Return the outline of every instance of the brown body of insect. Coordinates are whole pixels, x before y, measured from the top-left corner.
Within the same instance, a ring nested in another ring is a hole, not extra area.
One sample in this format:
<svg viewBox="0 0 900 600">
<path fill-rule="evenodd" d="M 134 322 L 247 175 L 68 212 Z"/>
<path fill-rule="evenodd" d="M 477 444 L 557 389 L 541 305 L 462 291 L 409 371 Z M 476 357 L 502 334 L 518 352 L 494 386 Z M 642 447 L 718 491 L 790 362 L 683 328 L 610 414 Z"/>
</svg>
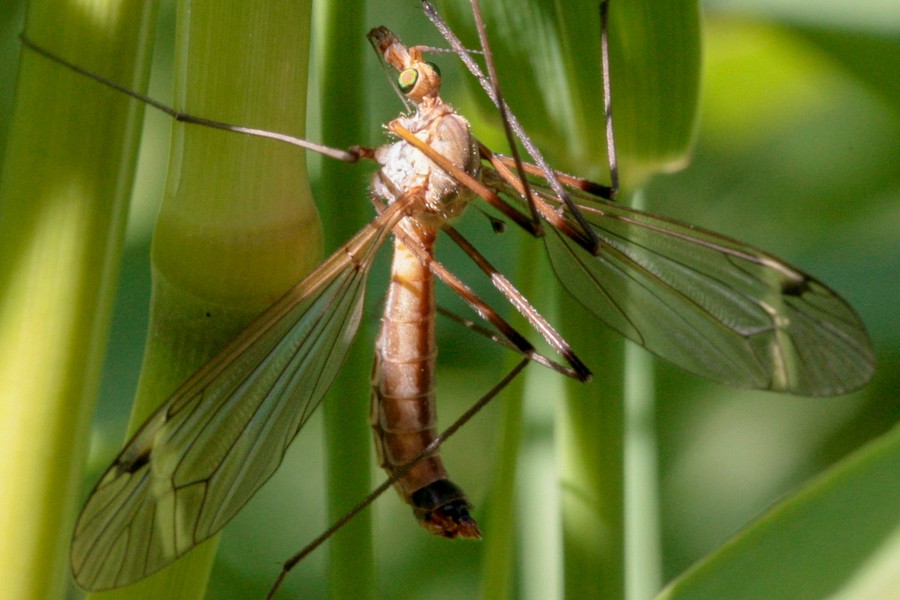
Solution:
<svg viewBox="0 0 900 600">
<path fill-rule="evenodd" d="M 390 288 L 376 348 L 371 419 L 381 464 L 389 480 L 307 548 L 312 549 L 388 486 L 394 485 L 428 531 L 447 537 L 480 537 L 464 492 L 449 480 L 436 448 L 446 436 L 436 434 L 435 384 L 434 277 L 446 283 L 498 332 L 495 339 L 521 353 L 526 359 L 474 406 L 482 406 L 531 360 L 580 380 L 589 379 L 590 371 L 511 283 L 455 231 L 451 222 L 476 195 L 531 233 L 542 232 L 557 278 L 579 301 L 616 331 L 687 371 L 731 386 L 816 395 L 838 394 L 857 389 L 870 379 L 875 361 L 865 327 L 851 307 L 826 285 L 772 255 L 722 235 L 610 202 L 611 189 L 549 169 L 504 103 L 495 82 L 484 77 L 447 26 L 435 21 L 457 54 L 476 76 L 539 167 L 497 155 L 475 140 L 465 119 L 439 98 L 440 75 L 416 47 L 406 48 L 384 27 L 368 35 L 387 63 L 400 71 L 399 88 L 416 109 L 387 126 L 398 139 L 378 149 L 354 147 L 345 152 L 288 136 L 189 116 L 91 74 L 24 40 L 28 48 L 149 104 L 182 121 L 279 140 L 341 160 L 373 159 L 381 165 L 372 184 L 377 217 L 271 306 L 169 397 L 135 434 L 95 486 L 78 519 L 72 541 L 72 567 L 78 584 L 92 591 L 124 586 L 158 571 L 222 529 L 278 467 L 287 448 L 334 381 L 361 319 L 366 278 L 377 251 L 393 233 L 395 251 Z M 566 362 L 565 367 L 537 353 L 531 344 L 434 259 L 433 248 L 439 230 L 460 246 Z M 277 583 L 309 551 L 305 550 L 286 562 Z M 436 18 L 428 2 L 422 2 L 430 19 Z"/>
<path fill-rule="evenodd" d="M 371 422 L 380 463 L 390 476 L 415 459 L 437 436 L 437 411 L 435 399 L 435 365 L 436 361 L 434 277 L 429 265 L 410 250 L 406 239 L 418 245 L 431 256 L 439 228 L 461 213 L 474 194 L 436 166 L 426 155 L 403 140 L 381 147 L 374 156 L 382 166 L 374 177 L 373 194 L 393 204 L 401 193 L 411 197 L 407 215 L 397 226 L 406 235 L 395 239 L 389 291 L 375 349 L 372 390 Z M 416 105 L 414 114 L 396 120 L 400 125 L 468 174 L 476 177 L 480 169 L 480 158 L 467 121 L 439 98 L 440 78 L 434 67 L 424 61 L 417 48 L 407 49 L 385 28 L 376 28 L 368 35 L 388 63 L 401 71 L 401 81 L 408 81 L 411 87 L 407 95 Z M 417 463 L 394 483 L 402 498 L 412 505 L 418 521 L 430 532 L 447 537 L 480 537 L 479 528 L 469 513 L 469 502 L 460 488 L 450 481 L 437 451 Z"/>
</svg>

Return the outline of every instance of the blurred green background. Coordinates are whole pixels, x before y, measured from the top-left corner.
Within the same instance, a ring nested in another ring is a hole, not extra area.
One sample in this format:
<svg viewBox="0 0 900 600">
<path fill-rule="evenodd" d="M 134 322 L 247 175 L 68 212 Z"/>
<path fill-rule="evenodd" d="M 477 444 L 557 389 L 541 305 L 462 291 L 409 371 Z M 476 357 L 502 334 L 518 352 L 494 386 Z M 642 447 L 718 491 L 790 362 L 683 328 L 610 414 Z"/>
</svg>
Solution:
<svg viewBox="0 0 900 600">
<path fill-rule="evenodd" d="M 657 415 L 664 579 L 670 579 L 717 546 L 767 506 L 831 464 L 900 422 L 900 41 L 900 8 L 891 0 L 803 2 L 799 0 L 705 2 L 703 101 L 698 143 L 690 166 L 681 173 L 656 178 L 646 191 L 647 208 L 742 239 L 781 256 L 839 291 L 858 310 L 873 339 L 879 363 L 874 381 L 863 391 L 843 397 L 818 399 L 734 390 L 711 384 L 657 362 Z M 325 525 L 320 425 L 315 418 L 294 444 L 281 470 L 226 530 L 208 594 L 211 599 L 260 597 L 276 573 L 276 564 L 318 533 Z M 141 361 L 149 297 L 149 246 L 156 206 L 162 193 L 168 143 L 169 118 L 148 110 L 144 145 L 110 341 L 109 355 L 93 435 L 87 490 L 120 444 Z M 479 587 L 479 543 L 448 543 L 422 533 L 391 491 L 376 503 L 379 597 L 473 598 Z M 507 353 L 446 321 L 439 330 L 441 421 L 446 424 L 499 378 Z M 443 449 L 455 479 L 467 489 L 479 513 L 491 502 L 489 486 L 499 405 L 495 403 Z M 381 0 L 368 12 L 369 25 L 387 25 L 408 43 L 444 45 L 412 1 Z M 367 57 L 370 95 L 359 102 L 368 115 L 370 135 L 358 143 L 375 146 L 383 140 L 379 126 L 401 109 L 371 54 Z M 319 597 L 324 589 L 323 552 L 304 562 L 287 580 L 285 597 Z M 151 94 L 165 101 L 169 93 L 172 11 L 165 9 Z M 485 221 L 471 210 L 462 227 L 497 264 L 515 272 L 515 257 L 505 255 Z M 553 462 L 538 450 L 552 451 L 552 426 L 538 409 L 530 430 L 528 464 Z M 13 64 L 21 3 L 3 0 L 3 64 Z M 463 112 L 471 102 L 450 57 L 437 57 L 446 77 L 445 96 Z M 363 325 L 376 328 L 386 269 L 377 266 L 369 288 L 369 309 Z M 457 265 L 451 252 L 448 264 L 470 282 L 481 281 L 469 265 Z M 347 201 L 366 202 L 364 189 L 349 189 Z M 500 78 L 516 78 L 515 66 L 500 64 Z M 3 102 L 14 81 L 3 72 Z M 320 142 L 313 122 L 308 137 Z M 460 306 L 443 293 L 444 304 Z M 549 389 L 544 405 L 554 402 Z"/>
</svg>

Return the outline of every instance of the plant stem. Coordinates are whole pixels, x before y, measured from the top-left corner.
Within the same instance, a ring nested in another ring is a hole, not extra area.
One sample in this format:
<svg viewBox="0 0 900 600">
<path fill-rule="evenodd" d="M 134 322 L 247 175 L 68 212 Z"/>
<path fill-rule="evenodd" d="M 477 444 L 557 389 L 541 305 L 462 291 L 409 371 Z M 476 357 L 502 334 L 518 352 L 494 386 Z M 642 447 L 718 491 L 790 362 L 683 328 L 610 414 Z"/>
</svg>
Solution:
<svg viewBox="0 0 900 600">
<path fill-rule="evenodd" d="M 0 428 L 0 531 L 0 561 L 4 566 L 4 577 L 0 578 L 0 597 L 8 599 L 61 598 L 68 573 L 67 547 L 81 482 L 81 467 L 87 447 L 88 429 L 102 366 L 144 108 L 28 49 L 21 50 L 16 106 L 0 182 L 0 289 L 4 290 L 0 307 Z M 30 6 L 25 32 L 33 42 L 105 76 L 136 89 L 145 89 L 148 78 L 151 36 L 156 10 L 155 3 L 134 3 L 125 9 L 109 2 L 34 1 Z"/>
<path fill-rule="evenodd" d="M 147 347 L 130 427 L 132 431 L 185 380 L 258 314 L 312 268 L 321 258 L 321 233 L 300 150 L 284 144 L 176 122 L 173 132 L 167 188 L 154 234 L 152 253 L 153 293 Z M 220 121 L 288 133 L 300 137 L 304 136 L 310 6 L 308 2 L 260 1 L 224 4 L 207 0 L 179 3 L 176 46 L 175 107 L 188 113 Z M 133 586 L 102 594 L 104 598 L 203 598 L 214 556 L 217 536 L 169 567 Z"/>
<path fill-rule="evenodd" d="M 373 340 L 368 328 L 361 326 L 353 346 L 324 403 L 329 522 L 335 522 L 371 491 L 371 434 L 367 419 Z M 365 12 L 365 2 L 358 0 L 332 0 L 323 4 L 318 20 L 319 55 L 321 135 L 326 144 L 342 148 L 361 143 L 364 138 L 366 98 L 364 86 Z M 349 165 L 326 159 L 321 164 L 318 199 L 321 207 L 329 249 L 338 246 L 351 237 L 372 215 L 371 205 L 366 201 L 366 181 L 369 171 L 358 164 Z M 375 595 L 376 583 L 372 536 L 372 512 L 367 510 L 357 516 L 329 540 L 329 597 L 365 599 Z"/>
</svg>

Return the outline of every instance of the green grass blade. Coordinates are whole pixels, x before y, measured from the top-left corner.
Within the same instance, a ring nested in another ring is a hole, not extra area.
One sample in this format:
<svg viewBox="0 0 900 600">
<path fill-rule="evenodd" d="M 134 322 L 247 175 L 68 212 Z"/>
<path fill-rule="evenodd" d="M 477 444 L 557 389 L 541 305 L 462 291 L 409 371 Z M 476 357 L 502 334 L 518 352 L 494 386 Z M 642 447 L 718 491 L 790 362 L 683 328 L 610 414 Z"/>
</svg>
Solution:
<svg viewBox="0 0 900 600">
<path fill-rule="evenodd" d="M 900 487 L 900 428 L 895 428 L 817 477 L 788 499 L 775 506 L 756 522 L 679 577 L 657 596 L 657 600 L 751 599 L 784 600 L 811 600 L 838 597 L 842 600 L 870 600 L 895 598 L 900 584 L 900 504 L 897 500 Z"/>
<path fill-rule="evenodd" d="M 594 384 L 584 387 L 570 381 L 562 428 L 566 597 L 645 598 L 659 585 L 662 559 L 658 525 L 657 478 L 653 457 L 657 451 L 652 433 L 655 402 L 653 388 L 653 361 L 636 350 L 626 349 L 616 334 L 605 330 L 598 334 L 583 325 L 593 319 L 565 295 L 560 300 L 570 341 L 595 370 Z M 695 1 L 654 2 L 610 1 L 610 52 L 614 123 L 622 186 L 625 193 L 641 188 L 654 174 L 684 165 L 693 143 L 698 104 L 700 63 L 699 10 Z M 591 98 L 597 98 L 597 91 L 583 84 L 576 86 L 573 95 L 580 99 L 582 147 L 590 148 L 591 132 L 602 131 L 602 111 L 589 109 Z M 572 48 L 583 36 L 578 27 L 570 27 L 565 38 Z M 590 173 L 589 163 L 583 162 L 575 170 Z"/>
<path fill-rule="evenodd" d="M 97 392 L 122 246 L 143 108 L 30 51 L 22 49 L 16 102 L 0 184 L 0 357 L 0 487 L 0 526 L 3 532 L 0 553 L 5 575 L 0 582 L 0 597 L 13 599 L 60 598 L 68 578 L 68 540 L 79 495 L 89 419 Z M 30 5 L 26 28 L 29 38 L 60 55 L 134 88 L 143 89 L 148 81 L 150 36 L 156 12 L 154 3 L 137 3 L 124 9 L 114 2 L 35 2 Z"/>
<path fill-rule="evenodd" d="M 148 340 L 131 426 L 132 430 L 182 382 L 261 311 L 312 268 L 321 259 L 321 232 L 303 167 L 302 152 L 284 144 L 191 125 L 175 124 L 166 193 L 155 230 L 152 255 L 154 280 Z M 310 4 L 303 2 L 262 2 L 227 5 L 197 1 L 179 4 L 176 48 L 175 107 L 188 113 L 226 122 L 304 136 L 305 104 Z M 204 597 L 216 545 L 214 538 L 170 567 L 136 585 L 101 595 L 106 598 Z"/>
<path fill-rule="evenodd" d="M 341 372 L 324 403 L 327 484 L 328 488 L 328 521 L 335 522 L 371 491 L 371 431 L 367 421 L 373 340 L 370 329 L 362 325 Z M 366 42 L 365 2 L 360 0 L 333 0 L 322 4 L 317 18 L 320 127 L 322 140 L 333 147 L 344 148 L 363 143 L 366 131 L 365 55 L 369 48 Z M 328 248 L 336 248 L 350 238 L 372 215 L 371 205 L 365 201 L 369 173 L 361 164 L 347 164 L 328 159 L 322 159 L 316 195 L 322 214 Z M 366 509 L 328 541 L 328 581 L 330 598 L 364 598 L 374 597 L 377 589 L 372 539 L 372 511 Z"/>
<path fill-rule="evenodd" d="M 624 409 L 624 402 L 634 402 L 635 392 L 623 388 L 622 380 L 652 381 L 652 362 L 641 361 L 625 363 L 623 343 L 618 335 L 607 330 L 582 308 L 564 295 L 559 300 L 562 329 L 570 343 L 594 371 L 594 384 L 567 383 L 558 428 L 560 463 L 563 559 L 543 558 L 522 567 L 522 578 L 535 571 L 547 576 L 548 564 L 563 564 L 561 597 L 619 598 L 625 594 L 625 533 L 628 526 L 635 547 L 644 548 L 639 564 L 649 571 L 633 574 L 636 579 L 659 581 L 660 559 L 655 505 L 637 510 L 626 510 L 625 477 L 633 489 L 654 490 L 656 472 L 648 468 L 625 474 L 625 434 L 638 427 L 626 421 L 639 409 Z M 504 96 L 554 166 L 604 181 L 608 180 L 601 92 L 599 16 L 596 2 L 535 2 L 484 2 L 485 14 Z M 612 0 L 610 31 L 613 103 L 620 173 L 625 190 L 639 189 L 655 173 L 683 165 L 694 139 L 700 73 L 699 14 L 696 1 L 656 2 Z M 461 3 L 451 5 L 454 26 L 463 31 L 467 45 L 475 47 L 470 18 Z M 496 109 L 477 91 L 472 94 L 483 115 L 496 115 Z M 552 286 L 538 284 L 524 293 L 536 300 Z M 641 415 L 652 414 L 653 400 L 645 398 Z M 548 546 L 535 539 L 522 542 L 527 546 Z M 636 522 L 625 524 L 626 514 L 634 517 Z"/>
</svg>

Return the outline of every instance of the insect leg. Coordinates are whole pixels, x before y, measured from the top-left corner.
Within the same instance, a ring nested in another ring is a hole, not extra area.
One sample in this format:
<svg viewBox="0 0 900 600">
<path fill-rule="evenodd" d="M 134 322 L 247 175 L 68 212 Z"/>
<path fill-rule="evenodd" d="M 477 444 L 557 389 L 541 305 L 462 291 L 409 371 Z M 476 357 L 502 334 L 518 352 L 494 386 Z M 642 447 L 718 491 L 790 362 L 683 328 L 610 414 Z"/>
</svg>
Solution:
<svg viewBox="0 0 900 600">
<path fill-rule="evenodd" d="M 456 230 L 448 226 L 445 230 L 449 236 L 475 263 L 484 273 L 488 275 L 493 285 L 506 296 L 513 305 L 545 339 L 571 366 L 579 380 L 586 381 L 590 379 L 590 370 L 577 356 L 563 338 L 530 303 L 508 279 L 501 273 Z"/>
<path fill-rule="evenodd" d="M 21 39 L 23 46 L 75 72 L 142 102 L 168 115 L 178 121 L 258 137 L 272 139 L 309 150 L 337 160 L 353 163 L 361 159 L 372 159 L 374 155 L 371 149 L 354 145 L 347 150 L 333 148 L 286 134 L 226 123 L 184 113 L 141 93 L 137 92 L 85 69 L 35 44 L 23 33 Z"/>
<path fill-rule="evenodd" d="M 283 563 L 282 568 L 265 598 L 269 600 L 273 599 L 285 577 L 296 565 L 320 546 L 360 512 L 369 506 L 376 499 L 410 471 L 414 466 L 434 452 L 491 401 L 522 371 L 529 361 L 527 357 L 521 361 L 500 381 L 466 411 L 451 425 L 437 436 L 421 453 L 408 463 L 398 468 L 394 474 L 383 482 L 359 503 L 302 549 Z"/>
</svg>

